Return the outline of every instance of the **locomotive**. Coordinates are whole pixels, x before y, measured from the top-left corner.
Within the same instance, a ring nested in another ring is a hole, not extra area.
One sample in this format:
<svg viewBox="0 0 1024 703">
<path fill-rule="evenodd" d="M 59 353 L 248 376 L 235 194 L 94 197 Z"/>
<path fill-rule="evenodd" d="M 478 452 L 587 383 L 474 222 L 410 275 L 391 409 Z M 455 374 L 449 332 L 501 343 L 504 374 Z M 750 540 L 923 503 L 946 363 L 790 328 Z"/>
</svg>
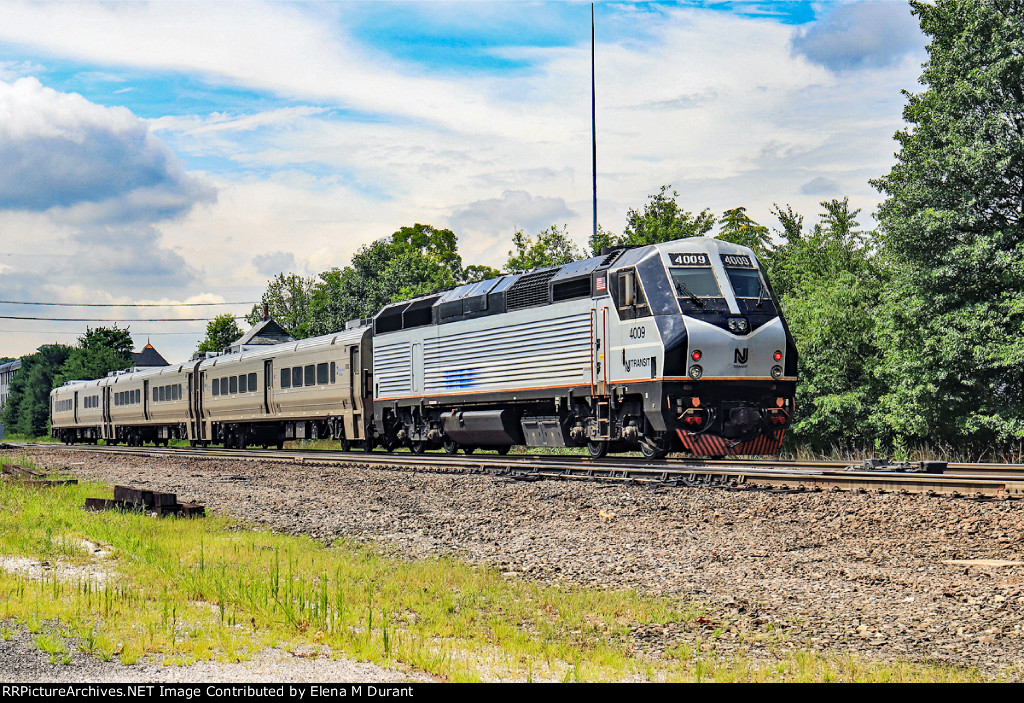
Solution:
<svg viewBox="0 0 1024 703">
<path fill-rule="evenodd" d="M 73 381 L 51 392 L 52 434 L 67 441 L 158 442 L 180 437 L 194 444 L 222 443 L 229 447 L 282 445 L 285 440 L 322 437 L 340 440 L 343 449 L 408 446 L 415 453 L 442 448 L 449 453 L 486 448 L 505 453 L 514 445 L 537 447 L 586 447 L 592 457 L 638 449 L 647 458 L 659 458 L 674 450 L 709 457 L 777 453 L 792 415 L 797 375 L 797 350 L 753 250 L 704 236 L 653 245 L 615 249 L 579 262 L 503 276 L 388 305 L 369 321 L 354 321 L 335 334 L 222 355 L 162 369 L 114 375 L 97 381 Z"/>
</svg>

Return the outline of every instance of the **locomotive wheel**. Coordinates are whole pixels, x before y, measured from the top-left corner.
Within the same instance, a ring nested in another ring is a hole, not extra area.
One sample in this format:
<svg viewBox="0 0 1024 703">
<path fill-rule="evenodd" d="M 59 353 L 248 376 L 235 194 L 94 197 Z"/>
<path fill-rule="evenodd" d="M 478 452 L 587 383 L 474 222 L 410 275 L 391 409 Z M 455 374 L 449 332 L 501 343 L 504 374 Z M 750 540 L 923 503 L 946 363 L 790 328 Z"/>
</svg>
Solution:
<svg viewBox="0 0 1024 703">
<path fill-rule="evenodd" d="M 340 440 L 340 448 L 342 452 L 347 452 L 351 451 L 352 446 L 350 440 L 344 438 Z"/>
<path fill-rule="evenodd" d="M 369 453 L 373 451 L 374 447 L 374 441 L 371 437 L 367 436 L 362 443 L 362 448 L 364 452 Z"/>
<path fill-rule="evenodd" d="M 443 442 L 443 448 L 447 454 L 451 455 L 456 453 L 459 447 L 458 443 L 453 440 L 446 438 Z"/>
<path fill-rule="evenodd" d="M 644 458 L 650 460 L 656 460 L 665 458 L 669 452 L 667 437 L 663 434 L 656 434 L 641 440 L 639 444 L 641 452 Z"/>
<path fill-rule="evenodd" d="M 462 449 L 466 455 L 470 455 L 471 454 L 475 451 L 477 447 L 473 446 L 464 446 Z"/>
<path fill-rule="evenodd" d="M 422 454 L 425 452 L 427 444 L 425 441 L 414 441 L 410 443 L 410 451 L 415 454 Z"/>
<path fill-rule="evenodd" d="M 511 449 L 511 445 L 502 445 L 504 446 L 497 447 L 496 450 L 499 455 L 507 455 Z"/>
<path fill-rule="evenodd" d="M 598 459 L 603 457 L 607 454 L 608 448 L 608 443 L 603 441 L 588 441 L 587 446 L 591 458 Z"/>
</svg>

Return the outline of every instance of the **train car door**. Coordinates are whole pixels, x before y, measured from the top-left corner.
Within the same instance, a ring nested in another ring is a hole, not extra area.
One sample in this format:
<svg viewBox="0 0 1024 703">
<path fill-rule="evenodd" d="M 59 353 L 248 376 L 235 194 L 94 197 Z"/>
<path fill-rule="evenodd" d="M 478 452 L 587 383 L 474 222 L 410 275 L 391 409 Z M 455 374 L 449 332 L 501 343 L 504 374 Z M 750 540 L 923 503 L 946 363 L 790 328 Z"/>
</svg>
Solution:
<svg viewBox="0 0 1024 703">
<path fill-rule="evenodd" d="M 79 392 L 75 390 L 74 394 L 73 407 L 73 412 L 74 424 L 77 425 L 79 420 L 79 414 L 78 410 L 79 408 L 78 404 L 79 398 Z"/>
<path fill-rule="evenodd" d="M 144 421 L 150 421 L 150 409 L 151 411 L 149 391 L 150 393 L 150 381 L 144 379 L 142 392 L 143 414 Z"/>
<path fill-rule="evenodd" d="M 102 398 L 102 429 L 103 439 L 108 440 L 113 439 L 113 430 L 111 418 L 111 397 L 112 395 L 111 386 L 107 385 L 102 388 L 101 398 Z"/>
<path fill-rule="evenodd" d="M 591 387 L 592 395 L 602 397 L 608 395 L 608 370 L 606 360 L 608 324 L 608 307 L 605 303 L 591 309 Z"/>
<path fill-rule="evenodd" d="M 269 415 L 277 412 L 276 407 L 272 407 L 272 397 L 271 392 L 274 378 L 273 361 L 268 359 L 264 363 L 264 389 L 263 412 Z"/>
<path fill-rule="evenodd" d="M 423 344 L 419 342 L 414 342 L 411 348 L 411 371 L 412 375 L 411 384 L 411 389 L 413 393 L 418 393 L 422 391 L 423 387 Z"/>
</svg>

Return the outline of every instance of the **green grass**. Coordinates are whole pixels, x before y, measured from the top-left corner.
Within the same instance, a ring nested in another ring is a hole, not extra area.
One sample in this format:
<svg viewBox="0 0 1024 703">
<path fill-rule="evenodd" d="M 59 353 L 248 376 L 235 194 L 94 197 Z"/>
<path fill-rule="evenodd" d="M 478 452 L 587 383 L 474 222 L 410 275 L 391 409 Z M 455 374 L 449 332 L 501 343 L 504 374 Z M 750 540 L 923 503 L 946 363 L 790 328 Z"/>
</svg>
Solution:
<svg viewBox="0 0 1024 703">
<path fill-rule="evenodd" d="M 660 656 L 644 656 L 631 634 L 636 627 L 702 631 L 711 615 L 701 603 L 624 591 L 545 587 L 451 559 L 404 560 L 374 547 L 343 541 L 327 547 L 310 539 L 248 529 L 217 515 L 195 520 L 81 510 L 86 497 L 110 496 L 110 489 L 95 483 L 35 490 L 0 481 L 0 554 L 48 561 L 54 568 L 39 579 L 0 569 L 0 635 L 22 626 L 32 632 L 36 646 L 54 661 L 70 661 L 70 651 L 130 664 L 149 658 L 178 665 L 204 660 L 246 660 L 264 648 L 326 646 L 333 655 L 422 670 L 455 682 L 496 679 L 588 681 L 627 680 L 714 681 L 974 681 L 982 678 L 976 671 L 902 664 L 875 664 L 799 651 L 769 662 L 717 655 L 714 637 L 676 646 Z M 110 554 L 97 558 L 89 545 L 102 545 Z"/>
<path fill-rule="evenodd" d="M 36 437 L 15 433 L 6 433 L 4 437 L 0 442 L 42 443 L 59 443 L 61 441 L 48 435 L 45 435 Z"/>
</svg>

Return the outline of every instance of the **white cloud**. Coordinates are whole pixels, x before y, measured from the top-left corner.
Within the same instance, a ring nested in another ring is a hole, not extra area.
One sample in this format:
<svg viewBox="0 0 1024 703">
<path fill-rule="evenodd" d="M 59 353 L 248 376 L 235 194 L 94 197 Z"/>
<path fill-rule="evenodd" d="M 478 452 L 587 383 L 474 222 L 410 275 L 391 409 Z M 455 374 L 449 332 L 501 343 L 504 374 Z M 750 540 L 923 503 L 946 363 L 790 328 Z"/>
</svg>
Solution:
<svg viewBox="0 0 1024 703">
<path fill-rule="evenodd" d="M 840 71 L 868 67 L 884 67 L 898 63 L 908 54 L 921 54 L 925 44 L 916 18 L 911 14 L 909 4 L 902 2 L 871 1 L 837 5 L 820 19 L 795 34 L 792 42 L 794 50 L 811 60 L 831 69 Z"/>
<path fill-rule="evenodd" d="M 73 222 L 106 222 L 147 221 L 170 218 L 190 209 L 195 202 L 215 197 L 211 189 L 183 172 L 175 155 L 152 134 L 146 125 L 124 108 L 109 108 L 97 105 L 75 94 L 60 93 L 41 85 L 35 78 L 22 78 L 11 84 L 0 82 L 0 164 L 0 209 L 48 210 L 58 209 L 60 218 Z"/>
</svg>

